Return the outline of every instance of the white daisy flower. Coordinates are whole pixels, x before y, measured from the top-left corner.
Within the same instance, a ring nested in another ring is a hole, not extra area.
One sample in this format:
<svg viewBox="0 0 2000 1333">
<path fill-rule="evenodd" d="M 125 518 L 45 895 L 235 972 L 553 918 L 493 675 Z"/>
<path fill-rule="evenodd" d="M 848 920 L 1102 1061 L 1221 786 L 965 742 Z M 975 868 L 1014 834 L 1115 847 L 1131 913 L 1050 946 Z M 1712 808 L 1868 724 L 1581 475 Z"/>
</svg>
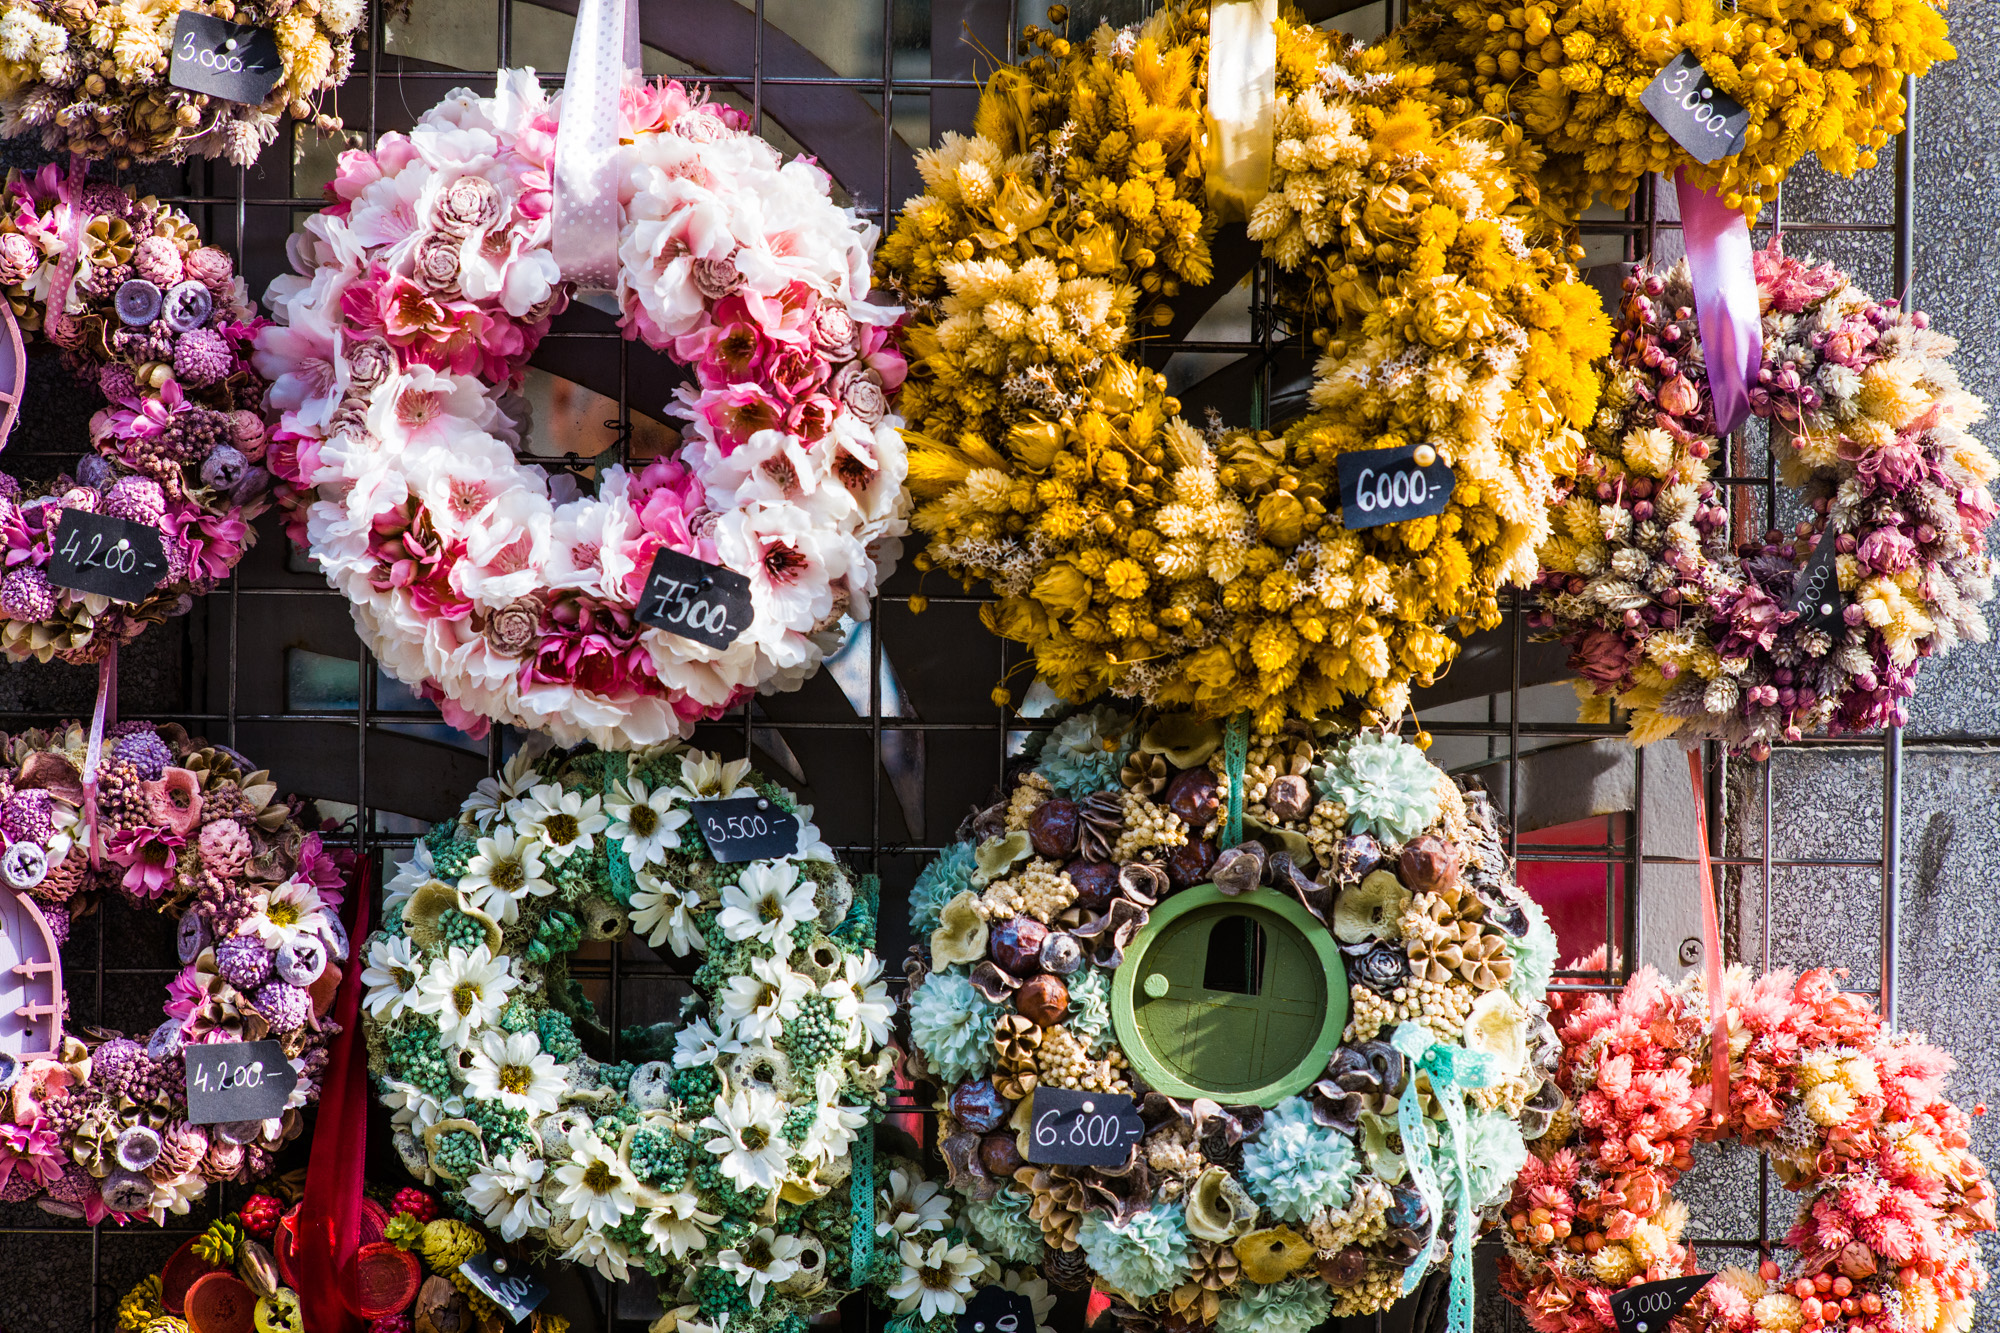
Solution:
<svg viewBox="0 0 2000 1333">
<path fill-rule="evenodd" d="M 884 1046 L 889 1038 L 889 1026 L 895 1007 L 882 976 L 883 964 L 874 954 L 847 954 L 841 971 L 821 987 L 820 994 L 833 1002 L 834 1017 L 848 1025 L 848 1047 Z"/>
<path fill-rule="evenodd" d="M 794 860 L 837 863 L 837 858 L 833 850 L 822 838 L 813 818 L 814 806 L 801 804 L 794 813 L 799 823 L 799 840 L 797 849 L 793 854 Z"/>
<path fill-rule="evenodd" d="M 696 1017 L 675 1033 L 675 1066 L 681 1069 L 711 1067 L 723 1056 L 735 1054 L 743 1049 L 743 1042 L 717 1034 L 705 1017 Z"/>
<path fill-rule="evenodd" d="M 463 1099 L 455 1094 L 441 1100 L 415 1085 L 385 1080 L 379 1099 L 392 1111 L 392 1126 L 407 1130 L 420 1137 L 425 1129 L 444 1120 L 464 1117 Z"/>
<path fill-rule="evenodd" d="M 519 918 L 519 900 L 526 895 L 545 897 L 555 893 L 555 885 L 543 876 L 542 845 L 534 837 L 521 837 L 513 827 L 496 827 L 491 836 L 479 839 L 459 889 L 474 906 L 504 925 L 513 925 Z"/>
<path fill-rule="evenodd" d="M 690 817 L 688 810 L 674 805 L 672 789 L 663 788 L 650 791 L 641 780 L 635 777 L 614 785 L 604 805 L 611 821 L 606 836 L 620 841 L 629 863 L 635 872 L 651 865 L 663 863 L 665 851 L 682 846 L 680 830 Z"/>
<path fill-rule="evenodd" d="M 530 1231 L 545 1228 L 550 1222 L 550 1210 L 541 1202 L 542 1183 L 545 1172 L 545 1163 L 520 1147 L 474 1172 L 468 1179 L 464 1196 L 467 1203 L 481 1213 L 485 1224 L 497 1231 L 504 1241 L 516 1241 Z"/>
<path fill-rule="evenodd" d="M 842 1078 L 837 1068 L 828 1067 L 821 1070 L 816 1080 L 817 1106 L 815 1118 L 798 1150 L 801 1155 L 814 1162 L 831 1162 L 845 1156 L 859 1129 L 867 1123 L 867 1114 L 859 1108 L 841 1104 L 839 1100 Z"/>
<path fill-rule="evenodd" d="M 648 1211 L 641 1224 L 649 1250 L 677 1260 L 698 1252 L 705 1246 L 709 1228 L 721 1220 L 720 1215 L 699 1210 L 697 1196 L 690 1191 L 682 1190 L 665 1196 L 659 1205 Z"/>
<path fill-rule="evenodd" d="M 692 750 L 682 755 L 682 779 L 672 790 L 673 799 L 683 802 L 720 799 L 756 795 L 755 790 L 741 784 L 752 768 L 749 760 L 722 761 L 718 755 L 704 751 Z"/>
<path fill-rule="evenodd" d="M 599 1139 L 588 1125 L 579 1125 L 572 1131 L 569 1140 L 575 1156 L 555 1169 L 555 1177 L 561 1188 L 557 1201 L 570 1209 L 572 1214 L 597 1230 L 610 1229 L 636 1210 L 638 1182 L 630 1170 L 620 1159 L 616 1150 Z"/>
<path fill-rule="evenodd" d="M 444 1043 L 461 1048 L 469 1045 L 475 1031 L 496 1022 L 512 988 L 518 983 L 507 958 L 494 958 L 483 943 L 468 953 L 461 947 L 452 947 L 444 958 L 435 960 L 418 982 L 417 992 L 406 1001 L 411 1009 L 436 1017 Z"/>
<path fill-rule="evenodd" d="M 537 735 L 530 738 L 515 755 L 506 761 L 498 775 L 481 780 L 461 808 L 460 818 L 483 832 L 491 829 L 505 813 L 509 805 L 534 783 L 536 764 L 551 746 L 547 737 Z"/>
<path fill-rule="evenodd" d="M 986 1265 L 971 1246 L 938 1238 L 927 1245 L 905 1238 L 898 1249 L 904 1267 L 897 1281 L 889 1288 L 888 1295 L 899 1303 L 895 1307 L 898 1314 L 917 1313 L 920 1322 L 927 1322 L 941 1315 L 953 1315 L 963 1312 L 974 1285 L 974 1280 Z"/>
<path fill-rule="evenodd" d="M 814 881 L 801 879 L 796 865 L 782 861 L 761 861 L 750 864 L 741 873 L 738 883 L 721 888 L 721 908 L 716 920 L 731 941 L 759 940 L 781 956 L 789 956 L 792 949 L 791 930 L 802 922 L 817 918 Z"/>
<path fill-rule="evenodd" d="M 375 935 L 370 940 L 360 983 L 366 988 L 365 1003 L 370 1014 L 379 1021 L 389 1023 L 402 1016 L 423 969 L 415 957 L 410 940 L 404 936 Z"/>
<path fill-rule="evenodd" d="M 806 977 L 791 970 L 784 958 L 753 959 L 747 973 L 731 977 L 722 995 L 722 1031 L 746 1041 L 774 1040 L 781 1034 L 784 1021 L 798 1017 L 798 1003 L 812 988 Z"/>
<path fill-rule="evenodd" d="M 319 936 L 330 930 L 330 920 L 317 889 L 310 883 L 289 879 L 253 899 L 254 913 L 240 924 L 236 933 L 240 936 L 256 935 L 268 949 L 275 951 L 303 936 Z"/>
<path fill-rule="evenodd" d="M 1056 1304 L 1056 1298 L 1045 1280 L 1026 1271 L 1008 1269 L 1002 1275 L 1000 1284 L 1005 1291 L 1020 1293 L 1029 1300 L 1036 1326 L 1035 1333 L 1048 1333 L 1050 1316 Z"/>
<path fill-rule="evenodd" d="M 773 1093 L 753 1087 L 742 1090 L 726 1101 L 717 1099 L 712 1114 L 697 1127 L 715 1133 L 704 1145 L 708 1152 L 717 1156 L 719 1169 L 740 1189 L 759 1188 L 774 1191 L 786 1173 L 786 1164 L 793 1150 L 781 1133 L 786 1107 Z"/>
<path fill-rule="evenodd" d="M 565 1262 L 588 1264 L 608 1280 L 622 1282 L 629 1280 L 630 1253 L 623 1244 L 595 1230 L 586 1229 L 571 1247 L 559 1256 Z"/>
<path fill-rule="evenodd" d="M 644 936 L 653 948 L 666 943 L 677 957 L 705 950 L 707 945 L 691 913 L 701 905 L 696 891 L 676 884 L 647 869 L 636 872 L 631 919 L 634 930 Z"/>
<path fill-rule="evenodd" d="M 770 1228 L 764 1228 L 750 1236 L 740 1247 L 723 1250 L 717 1257 L 717 1266 L 728 1272 L 739 1285 L 749 1289 L 749 1298 L 753 1307 L 759 1306 L 766 1287 L 781 1284 L 798 1271 L 797 1257 L 806 1243 L 798 1236 L 777 1234 Z"/>
<path fill-rule="evenodd" d="M 602 798 L 596 795 L 586 796 L 576 791 L 566 791 L 560 784 L 548 783 L 534 786 L 527 796 L 513 801 L 507 809 L 516 829 L 523 837 L 535 837 L 543 843 L 551 860 L 559 863 L 607 828 L 609 821 L 601 811 Z"/>
<path fill-rule="evenodd" d="M 497 1101 L 506 1109 L 529 1112 L 530 1117 L 555 1113 L 567 1084 L 568 1068 L 543 1050 L 535 1032 L 506 1033 L 490 1029 L 482 1034 L 481 1048 L 472 1052 L 470 1066 L 464 1070 L 467 1092 L 478 1100 Z"/>
<path fill-rule="evenodd" d="M 878 1236 L 886 1237 L 893 1232 L 901 1237 L 942 1231 L 950 1211 L 950 1201 L 943 1196 L 937 1182 L 896 1169 L 890 1172 L 888 1184 L 879 1191 L 876 1230 Z"/>
<path fill-rule="evenodd" d="M 410 858 L 399 863 L 396 874 L 386 883 L 383 909 L 385 916 L 410 898 L 418 888 L 437 879 L 429 846 L 420 839 L 415 844 Z"/>
</svg>

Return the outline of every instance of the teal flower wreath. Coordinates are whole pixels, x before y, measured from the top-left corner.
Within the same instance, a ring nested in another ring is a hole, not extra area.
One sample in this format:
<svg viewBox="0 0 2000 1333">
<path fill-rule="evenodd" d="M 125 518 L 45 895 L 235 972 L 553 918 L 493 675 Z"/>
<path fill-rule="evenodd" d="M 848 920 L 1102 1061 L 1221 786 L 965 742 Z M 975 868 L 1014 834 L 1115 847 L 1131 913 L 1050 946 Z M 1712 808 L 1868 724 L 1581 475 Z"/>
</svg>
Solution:
<svg viewBox="0 0 2000 1333">
<path fill-rule="evenodd" d="M 795 1332 L 873 1271 L 875 1188 L 867 1133 L 892 1073 L 887 1031 L 893 1010 L 874 954 L 875 883 L 851 881 L 819 838 L 808 808 L 740 763 L 675 746 L 629 753 L 525 751 L 468 798 L 457 821 L 431 829 L 389 886 L 383 928 L 368 941 L 364 1019 L 372 1074 L 396 1118 L 398 1151 L 462 1215 L 620 1281 L 635 1267 L 675 1280 L 686 1326 Z M 678 957 L 703 956 L 679 1021 L 622 1031 L 618 1052 L 569 965 L 584 942 L 616 942 L 630 932 Z M 692 802 L 754 796 L 799 819 L 798 847 L 788 856 L 730 864 L 716 861 L 691 816 Z"/>
</svg>

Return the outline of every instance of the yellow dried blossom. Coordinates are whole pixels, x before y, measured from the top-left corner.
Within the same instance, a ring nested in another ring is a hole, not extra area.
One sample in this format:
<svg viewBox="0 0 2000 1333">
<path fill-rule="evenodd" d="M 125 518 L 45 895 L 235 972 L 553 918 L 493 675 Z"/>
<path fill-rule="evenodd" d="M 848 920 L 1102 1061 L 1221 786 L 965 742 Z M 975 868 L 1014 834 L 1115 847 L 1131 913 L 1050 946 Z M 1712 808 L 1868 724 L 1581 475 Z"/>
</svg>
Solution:
<svg viewBox="0 0 2000 1333">
<path fill-rule="evenodd" d="M 1490 122 L 1454 114 L 1434 92 L 1432 71 L 1346 49 L 1316 27 L 1285 21 L 1278 28 L 1278 132 L 1271 192 L 1253 212 L 1248 232 L 1280 266 L 1276 306 L 1320 351 L 1310 416 L 1287 430 L 1195 430 L 1135 349 L 1143 331 L 1176 325 L 1175 298 L 1214 279 L 1202 151 L 1208 12 L 1200 2 L 1177 4 L 1123 33 L 1103 26 L 1084 43 L 1031 27 L 1032 57 L 989 81 L 970 138 L 950 133 L 918 162 L 926 193 L 910 201 L 879 254 L 879 278 L 908 304 L 911 375 L 902 393 L 924 567 L 991 583 L 999 598 L 982 612 L 994 632 L 1032 645 L 1040 677 L 1073 702 L 1109 692 L 1212 716 L 1252 708 L 1263 723 L 1342 712 L 1389 722 L 1454 659 L 1458 636 L 1499 622 L 1499 587 L 1532 579 L 1535 553 L 1598 402 L 1595 363 L 1610 339 L 1595 293 L 1574 281 L 1571 252 L 1516 179 L 1527 155 Z M 1340 524 L 1337 467 L 1344 452 L 1425 444 L 1453 467 L 1458 484 L 1444 514 L 1350 533 Z"/>
<path fill-rule="evenodd" d="M 1935 62 L 1953 58 L 1940 0 L 1758 0 L 1738 6 L 1682 5 L 1674 0 L 1548 0 L 1424 0 L 1403 36 L 1422 59 L 1441 62 L 1442 87 L 1476 112 L 1515 119 L 1546 151 L 1550 201 L 1575 216 L 1597 195 L 1622 209 L 1643 175 L 1686 169 L 1692 180 L 1753 217 L 1798 160 L 1811 153 L 1828 170 L 1844 176 L 1874 165 L 1878 150 L 1904 127 L 1903 77 L 1925 74 Z M 1682 53 L 1695 57 L 1715 87 L 1749 112 L 1741 152 L 1703 166 L 1658 126 L 1639 98 L 1665 65 Z"/>
</svg>

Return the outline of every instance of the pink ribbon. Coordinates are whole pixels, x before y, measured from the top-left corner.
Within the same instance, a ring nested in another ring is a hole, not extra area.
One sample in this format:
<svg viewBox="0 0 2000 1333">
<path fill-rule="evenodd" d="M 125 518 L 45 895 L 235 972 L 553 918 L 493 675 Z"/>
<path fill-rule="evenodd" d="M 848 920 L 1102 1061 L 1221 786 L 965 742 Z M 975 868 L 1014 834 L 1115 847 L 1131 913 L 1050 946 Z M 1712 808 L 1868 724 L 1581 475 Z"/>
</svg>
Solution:
<svg viewBox="0 0 2000 1333">
<path fill-rule="evenodd" d="M 1692 184 L 1684 167 L 1674 176 L 1685 245 L 1696 300 L 1698 325 L 1719 436 L 1727 436 L 1746 420 L 1750 412 L 1749 391 L 1762 364 L 1761 320 L 1747 221 L 1739 211 L 1727 207 L 1720 196 Z"/>
<path fill-rule="evenodd" d="M 84 817 L 90 864 L 94 871 L 101 866 L 98 824 L 98 792 L 104 733 L 107 725 L 117 725 L 117 673 L 118 649 L 115 643 L 100 664 L 99 681 L 83 774 L 84 800 Z"/>
<path fill-rule="evenodd" d="M 68 304 L 77 268 L 81 260 L 81 237 L 86 224 L 82 196 L 88 170 L 87 160 L 72 155 L 69 171 L 57 184 L 58 197 L 66 209 L 62 238 L 62 252 L 55 275 L 51 295 L 52 317 L 69 318 Z"/>
<path fill-rule="evenodd" d="M 566 75 L 553 160 L 554 195 L 552 249 L 563 278 L 584 288 L 619 289 L 619 180 L 621 93 L 628 76 L 641 67 L 637 0 L 580 0 Z"/>
<path fill-rule="evenodd" d="M 1710 1080 L 1712 1109 L 1719 1121 L 1727 1116 L 1730 1102 L 1730 1075 L 1727 1013 L 1724 994 L 1721 933 L 1706 818 L 1702 763 L 1699 748 L 1689 748 L 1687 756 L 1693 791 L 1702 899 L 1705 982 L 1710 1004 L 1711 1044 Z"/>
</svg>

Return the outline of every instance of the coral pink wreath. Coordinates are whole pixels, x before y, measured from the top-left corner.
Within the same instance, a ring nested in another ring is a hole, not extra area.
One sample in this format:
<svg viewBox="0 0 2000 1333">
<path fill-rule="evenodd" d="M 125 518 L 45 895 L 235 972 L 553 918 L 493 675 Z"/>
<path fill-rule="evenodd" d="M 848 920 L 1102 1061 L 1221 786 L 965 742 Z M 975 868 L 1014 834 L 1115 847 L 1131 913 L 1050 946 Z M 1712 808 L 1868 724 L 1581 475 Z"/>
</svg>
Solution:
<svg viewBox="0 0 2000 1333">
<path fill-rule="evenodd" d="M 279 323 L 259 337 L 257 364 L 274 383 L 274 471 L 294 488 L 294 532 L 351 602 L 357 626 L 387 669 L 439 701 L 453 723 L 478 729 L 491 718 L 620 749 L 677 737 L 755 691 L 796 687 L 838 641 L 841 615 L 866 616 L 867 600 L 900 553 L 906 454 L 889 402 L 905 371 L 887 336 L 900 312 L 867 301 L 873 228 L 831 200 L 828 176 L 805 158 L 786 162 L 734 112 L 670 81 L 628 87 L 623 100 L 619 254 L 623 330 L 693 370 L 671 409 L 686 421 L 677 454 L 636 468 L 598 467 L 594 494 L 517 457 L 528 431 L 520 390 L 528 359 L 569 296 L 552 251 L 550 160 L 561 109 L 528 72 L 506 71 L 493 98 L 457 90 L 405 134 L 343 156 L 328 205 L 293 243 L 295 275 L 278 279 L 266 299 Z M 720 649 L 643 623 L 636 614 L 655 554 L 669 548 L 748 579 L 749 626 Z"/>
<path fill-rule="evenodd" d="M 1551 996 L 1563 1049 L 1558 1082 L 1569 1099 L 1555 1129 L 1538 1142 L 1506 1208 L 1507 1252 L 1499 1264 L 1502 1287 L 1540 1333 L 1614 1333 L 1611 1295 L 1628 1286 L 1699 1272 L 1693 1248 L 1683 1237 L 1690 1211 L 1672 1193 L 1697 1139 L 1738 1142 L 1768 1154 L 1780 1181 L 1802 1196 L 1786 1262 L 1725 1267 L 1675 1319 L 1675 1333 L 1953 1333 L 1972 1326 L 1974 1294 L 1986 1284 L 1977 1235 L 1995 1229 L 1995 1190 L 1969 1148 L 1968 1117 L 1941 1092 L 1952 1059 L 1919 1036 L 1891 1029 L 1863 997 L 1841 991 L 1832 972 L 1751 976 L 1736 967 L 1723 980 L 1729 1037 L 1727 1103 L 1717 1108 L 1710 1079 L 1709 1005 L 1696 978 L 1673 986 L 1647 968 L 1617 996 Z"/>
</svg>

